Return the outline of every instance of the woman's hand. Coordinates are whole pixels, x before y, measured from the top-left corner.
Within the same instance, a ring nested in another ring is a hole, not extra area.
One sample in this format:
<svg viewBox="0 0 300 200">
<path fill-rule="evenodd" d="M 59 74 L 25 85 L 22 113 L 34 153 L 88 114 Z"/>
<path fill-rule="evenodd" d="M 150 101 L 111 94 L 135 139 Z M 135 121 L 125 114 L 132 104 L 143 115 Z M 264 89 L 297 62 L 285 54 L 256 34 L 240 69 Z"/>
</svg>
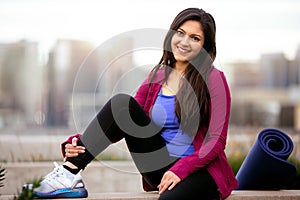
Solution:
<svg viewBox="0 0 300 200">
<path fill-rule="evenodd" d="M 72 144 L 68 143 L 65 146 L 65 156 L 64 160 L 65 162 L 68 157 L 77 157 L 80 153 L 84 153 L 85 151 L 85 147 L 81 146 L 77 146 L 77 144 L 78 138 L 74 137 L 72 140 Z"/>
<path fill-rule="evenodd" d="M 159 194 L 162 194 L 166 189 L 170 190 L 174 188 L 181 180 L 176 174 L 171 171 L 167 171 L 163 176 L 161 182 L 158 186 L 159 192 Z"/>
</svg>

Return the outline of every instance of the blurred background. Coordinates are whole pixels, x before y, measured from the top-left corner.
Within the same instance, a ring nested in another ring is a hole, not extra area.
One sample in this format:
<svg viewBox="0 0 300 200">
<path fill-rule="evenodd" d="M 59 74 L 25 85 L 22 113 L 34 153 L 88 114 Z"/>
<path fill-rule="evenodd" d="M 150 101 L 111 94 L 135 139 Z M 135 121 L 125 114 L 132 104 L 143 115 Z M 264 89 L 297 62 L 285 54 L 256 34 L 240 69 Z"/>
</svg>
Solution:
<svg viewBox="0 0 300 200">
<path fill-rule="evenodd" d="M 211 1 L 143 1 L 131 0 L 127 1 L 115 0 L 64 1 L 48 0 L 1 0 L 0 7 L 0 130 L 10 128 L 18 129 L 58 127 L 74 127 L 74 117 L 72 113 L 87 109 L 91 106 L 95 107 L 95 95 L 100 96 L 110 91 L 119 77 L 111 74 L 122 74 L 134 67 L 158 62 L 161 52 L 157 51 L 128 55 L 118 70 L 112 70 L 105 74 L 107 81 L 96 89 L 89 77 L 96 73 L 100 76 L 105 67 L 102 60 L 96 61 L 92 67 L 84 72 L 87 79 L 81 82 L 80 90 L 74 92 L 74 83 L 84 59 L 97 47 L 107 40 L 111 41 L 107 49 L 102 51 L 109 61 L 114 56 L 111 52 L 123 46 L 133 46 L 134 40 L 127 37 L 112 41 L 111 38 L 121 33 L 137 29 L 148 28 L 167 29 L 178 12 L 187 7 L 199 7 L 211 13 L 215 18 L 217 26 L 217 58 L 214 65 L 225 72 L 232 92 L 233 102 L 232 109 L 231 124 L 239 126 L 277 126 L 286 127 L 300 131 L 300 25 L 300 2 L 295 0 L 279 1 L 240 1 L 230 0 L 225 2 L 217 0 Z M 79 119 L 82 128 L 91 116 L 87 113 L 86 119 Z M 128 88 L 140 84 L 137 80 L 131 79 L 132 83 L 128 83 Z M 144 75 L 153 66 L 146 66 Z"/>
<path fill-rule="evenodd" d="M 10 128 L 25 129 L 29 128 L 66 127 L 74 125 L 74 117 L 72 113 L 79 109 L 83 110 L 90 106 L 95 107 L 94 96 L 104 95 L 111 90 L 119 76 L 113 75 L 117 73 L 121 75 L 134 67 L 158 62 L 161 52 L 157 51 L 128 55 L 119 68 L 106 73 L 107 81 L 96 88 L 91 83 L 90 77 L 99 78 L 105 67 L 102 60 L 95 61 L 94 65 L 84 72 L 87 79 L 82 81 L 79 91 L 74 90 L 75 79 L 85 58 L 97 47 L 107 40 L 111 41 L 107 49 L 101 52 L 108 60 L 115 56 L 111 52 L 123 46 L 133 46 L 134 40 L 127 37 L 112 41 L 111 38 L 121 33 L 136 29 L 149 28 L 167 29 L 178 12 L 187 7 L 199 7 L 211 13 L 215 18 L 217 26 L 217 57 L 215 66 L 225 72 L 232 92 L 233 102 L 231 124 L 239 126 L 280 126 L 300 130 L 300 28 L 300 2 L 295 0 L 279 1 L 240 1 L 230 0 L 225 2 L 221 1 L 151 1 L 142 2 L 135 0 L 126 1 L 116 0 L 63 1 L 49 0 L 1 0 L 0 6 L 0 130 Z M 137 80 L 131 79 L 132 83 L 128 83 L 128 88 L 139 84 Z M 148 66 L 143 69 L 148 72 L 153 66 Z M 87 118 L 80 121 L 88 122 Z M 98 77 L 92 75 L 98 73 Z"/>
<path fill-rule="evenodd" d="M 0 148 L 1 154 L 0 159 L 2 163 L 19 162 L 18 167 L 29 161 L 49 161 L 61 159 L 59 143 L 72 133 L 82 132 L 90 120 L 112 94 L 119 92 L 126 92 L 133 95 L 140 83 L 161 57 L 161 47 L 135 49 L 137 41 L 126 32 L 144 29 L 167 30 L 175 16 L 182 10 L 189 7 L 199 7 L 214 15 L 217 27 L 217 56 L 214 65 L 226 74 L 232 97 L 232 105 L 227 153 L 233 168 L 236 172 L 260 130 L 269 127 L 282 129 L 292 137 L 295 147 L 291 158 L 300 163 L 300 20 L 300 1 L 296 0 L 225 0 L 213 0 L 209 1 L 199 0 L 184 1 L 180 0 L 154 0 L 148 1 L 129 0 L 0 0 Z M 27 166 L 28 174 L 18 173 L 17 166 L 7 164 L 5 168 L 16 172 L 8 173 L 3 194 L 12 194 L 17 185 L 21 185 L 26 178 L 30 178 L 41 166 Z M 130 160 L 126 146 L 122 143 L 106 151 L 102 158 L 112 160 Z M 99 188 L 108 191 L 117 191 L 117 188 L 105 188 L 107 184 L 90 191 L 99 192 Z M 138 36 L 141 39 L 147 41 L 157 37 L 148 34 Z M 43 168 L 42 174 L 47 172 L 49 168 Z M 88 180 L 98 177 L 92 174 Z M 114 176 L 107 175 L 108 179 L 113 179 Z M 118 173 L 116 181 L 121 177 Z"/>
</svg>

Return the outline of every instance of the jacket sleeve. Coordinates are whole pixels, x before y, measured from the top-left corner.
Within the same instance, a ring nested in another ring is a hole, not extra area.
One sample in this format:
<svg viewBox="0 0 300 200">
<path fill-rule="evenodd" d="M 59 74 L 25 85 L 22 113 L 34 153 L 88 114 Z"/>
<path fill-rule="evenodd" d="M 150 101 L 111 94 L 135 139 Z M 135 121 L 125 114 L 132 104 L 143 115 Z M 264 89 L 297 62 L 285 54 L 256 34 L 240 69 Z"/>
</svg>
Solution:
<svg viewBox="0 0 300 200">
<path fill-rule="evenodd" d="M 221 71 L 214 69 L 209 76 L 209 87 L 211 98 L 211 117 L 209 126 L 206 134 L 204 137 L 204 133 L 198 133 L 194 139 L 194 143 L 195 151 L 194 153 L 179 160 L 170 170 L 183 180 L 185 178 L 190 174 L 198 169 L 203 168 L 207 166 L 217 157 L 219 153 L 225 149 L 227 134 L 229 120 L 231 99 L 229 89 L 224 75 Z M 201 145 L 201 140 L 203 142 Z"/>
<path fill-rule="evenodd" d="M 61 143 L 61 149 L 63 157 L 65 157 L 65 145 L 68 143 L 72 143 L 72 139 L 75 137 L 77 137 L 79 140 L 81 135 L 80 134 L 76 134 L 71 136 L 67 139 L 67 140 Z"/>
<path fill-rule="evenodd" d="M 135 99 L 139 104 L 142 108 L 144 108 L 148 94 L 149 88 L 150 76 L 151 72 L 148 76 L 139 87 L 134 97 Z"/>
</svg>

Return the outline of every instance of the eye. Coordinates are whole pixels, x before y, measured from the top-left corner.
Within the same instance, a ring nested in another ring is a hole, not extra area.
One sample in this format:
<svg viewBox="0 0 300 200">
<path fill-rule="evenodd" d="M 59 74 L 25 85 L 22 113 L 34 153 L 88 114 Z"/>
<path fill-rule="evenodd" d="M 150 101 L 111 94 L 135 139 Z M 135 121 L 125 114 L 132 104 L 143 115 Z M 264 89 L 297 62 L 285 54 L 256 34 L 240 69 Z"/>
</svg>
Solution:
<svg viewBox="0 0 300 200">
<path fill-rule="evenodd" d="M 191 37 L 192 41 L 197 42 L 198 42 L 202 39 L 201 38 L 197 36 L 193 36 Z"/>
<path fill-rule="evenodd" d="M 179 36 L 184 36 L 184 32 L 180 30 L 177 30 L 176 34 Z"/>
</svg>

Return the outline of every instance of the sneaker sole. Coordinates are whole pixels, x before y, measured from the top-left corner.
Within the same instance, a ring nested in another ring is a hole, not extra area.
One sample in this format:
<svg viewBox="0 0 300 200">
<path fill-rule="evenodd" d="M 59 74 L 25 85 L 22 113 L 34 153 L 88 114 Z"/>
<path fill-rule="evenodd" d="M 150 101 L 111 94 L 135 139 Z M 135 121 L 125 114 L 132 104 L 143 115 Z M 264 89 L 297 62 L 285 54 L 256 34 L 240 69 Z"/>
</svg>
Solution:
<svg viewBox="0 0 300 200">
<path fill-rule="evenodd" d="M 35 192 L 34 193 L 35 198 L 44 198 L 42 199 L 51 198 L 86 198 L 88 195 L 88 193 L 86 189 L 84 188 L 75 188 L 71 190 L 70 188 L 63 188 L 65 189 L 61 189 L 51 192 L 47 193 L 43 193 Z"/>
</svg>

